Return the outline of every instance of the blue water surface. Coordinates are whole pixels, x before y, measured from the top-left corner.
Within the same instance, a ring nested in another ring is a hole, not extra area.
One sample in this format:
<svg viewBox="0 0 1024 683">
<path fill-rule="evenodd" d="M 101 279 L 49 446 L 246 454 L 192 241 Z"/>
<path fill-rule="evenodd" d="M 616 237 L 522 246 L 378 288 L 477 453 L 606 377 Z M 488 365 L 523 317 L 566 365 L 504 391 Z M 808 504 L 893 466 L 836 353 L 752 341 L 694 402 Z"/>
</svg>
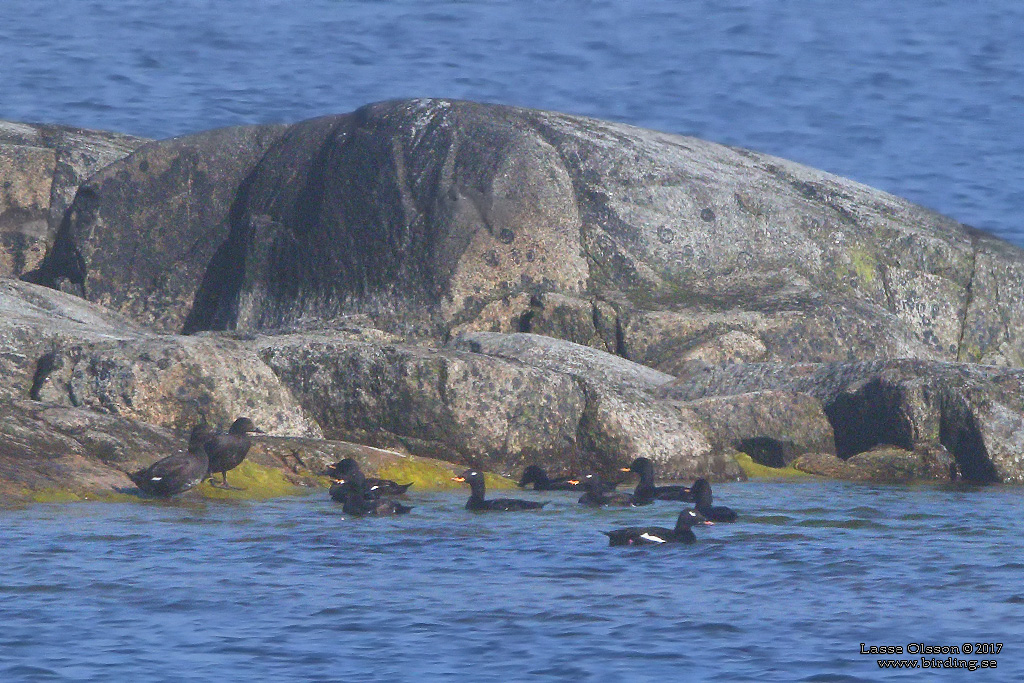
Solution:
<svg viewBox="0 0 1024 683">
<path fill-rule="evenodd" d="M 402 518 L 348 519 L 325 493 L 261 503 L 201 502 L 45 505 L 0 512 L 4 541 L 0 580 L 0 680 L 275 681 L 381 680 L 805 681 L 1022 680 L 1024 636 L 1024 523 L 1018 514 L 1022 491 L 1015 488 L 883 487 L 838 483 L 760 483 L 717 485 L 716 500 L 740 510 L 740 522 L 699 528 L 697 545 L 610 549 L 600 530 L 639 524 L 672 525 L 681 503 L 659 502 L 647 508 L 612 511 L 581 508 L 571 492 L 520 495 L 550 502 L 542 512 L 480 514 L 463 511 L 464 493 L 413 495 L 414 512 Z M 934 670 L 924 673 L 879 670 L 877 657 L 859 654 L 861 642 L 871 645 L 1004 643 L 994 671 Z"/>
<path fill-rule="evenodd" d="M 1016 0 L 988 0 L 978 3 L 943 0 L 824 2 L 817 0 L 572 0 L 556 2 L 479 0 L 432 2 L 421 0 L 257 0 L 251 3 L 216 0 L 4 0 L 0 5 L 0 118 L 70 124 L 161 137 L 241 123 L 291 122 L 318 115 L 344 112 L 381 99 L 427 96 L 465 98 L 585 114 L 756 149 L 834 172 L 902 196 L 1024 245 L 1024 4 Z"/>
<path fill-rule="evenodd" d="M 360 680 L 827 681 L 1024 681 L 1024 562 L 1020 488 L 916 489 L 831 483 L 749 483 L 716 486 L 716 500 L 741 510 L 740 523 L 700 529 L 697 546 L 611 549 L 597 530 L 638 523 L 672 524 L 678 509 L 669 504 L 622 512 L 580 510 L 569 494 L 543 494 L 551 503 L 545 512 L 506 516 L 469 515 L 455 494 L 418 495 L 409 518 L 349 520 L 322 494 L 257 504 L 204 503 L 39 505 L 0 512 L 0 681 Z M 452 97 L 566 111 L 752 148 L 853 177 L 1024 245 L 1024 2 L 1005 0 L 971 3 L 931 0 L 833 2 L 760 0 L 501 2 L 222 0 L 3 0 L 0 4 L 0 115 L 2 119 L 62 123 L 161 138 L 231 124 L 295 121 L 396 97 Z M 997 671 L 882 671 L 861 644 L 1004 642 Z"/>
</svg>

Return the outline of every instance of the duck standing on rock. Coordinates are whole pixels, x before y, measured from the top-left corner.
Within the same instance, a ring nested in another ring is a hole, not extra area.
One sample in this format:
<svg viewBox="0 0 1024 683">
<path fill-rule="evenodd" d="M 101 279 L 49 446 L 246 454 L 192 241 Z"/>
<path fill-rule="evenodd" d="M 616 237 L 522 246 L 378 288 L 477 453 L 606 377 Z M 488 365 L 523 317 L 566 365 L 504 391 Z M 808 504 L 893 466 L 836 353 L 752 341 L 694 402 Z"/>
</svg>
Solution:
<svg viewBox="0 0 1024 683">
<path fill-rule="evenodd" d="M 192 428 L 187 453 L 168 456 L 145 468 L 127 475 L 145 494 L 166 498 L 182 493 L 196 486 L 208 475 L 209 461 L 206 446 L 210 431 L 204 423 Z"/>
<path fill-rule="evenodd" d="M 399 484 L 392 480 L 368 477 L 364 477 L 368 487 L 375 489 L 377 494 L 383 496 L 394 496 L 403 495 L 414 483 Z M 358 464 L 353 458 L 346 458 L 327 467 L 326 475 L 334 479 L 349 479 L 354 471 L 358 471 L 362 474 Z"/>
<path fill-rule="evenodd" d="M 215 434 L 206 443 L 206 449 L 209 455 L 209 472 L 211 485 L 219 488 L 237 490 L 242 489 L 228 485 L 226 478 L 226 472 L 235 468 L 245 459 L 252 443 L 247 433 L 263 433 L 248 417 L 239 417 L 232 424 L 226 434 Z M 222 482 L 218 484 L 214 482 L 213 474 L 218 472 L 222 473 Z"/>
<path fill-rule="evenodd" d="M 716 506 L 712 505 L 713 498 L 710 484 L 705 478 L 699 478 L 693 484 L 692 489 L 695 501 L 695 508 L 707 519 L 714 522 L 735 522 L 738 516 L 736 512 L 730 508 L 725 506 Z"/>
<path fill-rule="evenodd" d="M 609 537 L 609 546 L 640 545 L 657 545 L 671 543 L 678 543 L 691 544 L 696 541 L 696 537 L 692 530 L 693 526 L 699 524 L 712 524 L 699 511 L 688 509 L 683 511 L 679 514 L 674 530 L 663 527 L 634 527 L 619 529 L 602 533 Z"/>
<path fill-rule="evenodd" d="M 455 481 L 467 483 L 471 486 L 471 495 L 464 508 L 473 511 L 517 511 L 539 509 L 546 503 L 519 499 L 499 498 L 485 501 L 485 483 L 483 473 L 473 469 L 468 469 L 459 476 L 451 479 Z"/>
<path fill-rule="evenodd" d="M 691 502 L 694 500 L 691 490 L 687 487 L 680 485 L 654 486 L 654 469 L 653 462 L 647 457 L 637 457 L 628 467 L 620 469 L 624 472 L 633 472 L 640 476 L 634 494 L 639 498 L 648 498 L 660 500 L 674 500 Z"/>
<path fill-rule="evenodd" d="M 389 516 L 409 513 L 413 507 L 403 505 L 388 498 L 381 498 L 378 492 L 378 487 L 370 485 L 356 462 L 347 458 L 348 462 L 343 466 L 344 476 L 336 479 L 328 492 L 332 499 L 343 504 L 342 508 L 345 513 L 354 516 Z"/>
</svg>

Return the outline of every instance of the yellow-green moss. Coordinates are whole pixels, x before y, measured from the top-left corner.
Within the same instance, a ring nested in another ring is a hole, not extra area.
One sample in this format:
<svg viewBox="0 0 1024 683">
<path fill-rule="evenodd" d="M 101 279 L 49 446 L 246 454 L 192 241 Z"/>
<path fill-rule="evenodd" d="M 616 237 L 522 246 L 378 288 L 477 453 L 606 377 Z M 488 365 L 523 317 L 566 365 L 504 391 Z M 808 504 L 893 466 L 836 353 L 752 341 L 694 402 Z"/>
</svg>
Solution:
<svg viewBox="0 0 1024 683">
<path fill-rule="evenodd" d="M 399 483 L 413 482 L 415 490 L 426 490 L 449 489 L 466 486 L 459 482 L 452 481 L 453 474 L 451 470 L 433 462 L 411 458 L 403 458 L 380 468 L 377 473 L 377 477 L 394 480 Z M 515 482 L 511 480 L 492 473 L 485 473 L 485 484 L 488 489 L 507 489 L 515 486 Z"/>
<path fill-rule="evenodd" d="M 451 480 L 453 475 L 450 470 L 431 462 L 409 458 L 399 460 L 380 468 L 377 473 L 378 478 L 389 479 L 403 484 L 411 482 L 415 490 L 422 490 L 451 488 L 460 484 Z"/>
<path fill-rule="evenodd" d="M 960 346 L 958 356 L 958 360 L 961 362 L 972 362 L 976 363 L 981 361 L 983 355 L 982 348 L 964 341 Z"/>
<path fill-rule="evenodd" d="M 485 473 L 485 484 L 488 490 L 493 490 L 508 489 L 517 488 L 516 481 L 497 474 L 491 473 Z"/>
<path fill-rule="evenodd" d="M 876 277 L 877 263 L 876 258 L 869 252 L 859 249 L 853 249 L 850 253 L 850 258 L 854 269 L 859 279 L 866 284 L 873 283 Z"/>
<path fill-rule="evenodd" d="M 742 453 L 737 453 L 734 458 L 748 478 L 754 479 L 765 478 L 783 478 L 812 477 L 813 475 L 796 469 L 790 466 L 781 468 L 769 467 L 755 462 L 748 454 Z"/>
<path fill-rule="evenodd" d="M 228 484 L 244 490 L 227 490 L 211 486 L 208 481 L 201 484 L 195 489 L 201 496 L 213 499 L 228 499 L 241 500 L 264 499 L 294 495 L 305 490 L 288 481 L 281 470 L 262 466 L 247 460 L 236 468 L 228 472 Z M 219 473 L 214 480 L 220 482 Z"/>
<path fill-rule="evenodd" d="M 124 493 L 110 492 L 91 492 L 75 491 L 51 488 L 36 490 L 26 490 L 22 493 L 25 499 L 36 503 L 100 502 L 133 502 L 139 500 L 138 496 Z"/>
<path fill-rule="evenodd" d="M 58 503 L 75 502 L 83 499 L 79 494 L 69 491 L 58 489 L 43 489 L 39 490 L 26 490 L 26 497 L 33 502 L 42 503 Z"/>
</svg>

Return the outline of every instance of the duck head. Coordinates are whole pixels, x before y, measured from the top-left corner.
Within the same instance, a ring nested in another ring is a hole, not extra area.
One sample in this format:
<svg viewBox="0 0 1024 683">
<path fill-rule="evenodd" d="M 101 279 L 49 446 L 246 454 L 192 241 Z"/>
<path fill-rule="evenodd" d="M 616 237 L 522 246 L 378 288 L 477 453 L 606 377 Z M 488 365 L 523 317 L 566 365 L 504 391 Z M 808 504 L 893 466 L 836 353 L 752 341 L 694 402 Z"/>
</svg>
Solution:
<svg viewBox="0 0 1024 683">
<path fill-rule="evenodd" d="M 353 473 L 361 470 L 358 464 L 353 458 L 346 458 L 329 466 L 326 470 L 326 474 L 331 477 L 343 479 L 351 477 Z"/>
<path fill-rule="evenodd" d="M 705 518 L 701 513 L 694 509 L 685 509 L 678 516 L 675 528 L 675 532 L 680 532 L 690 528 L 696 525 L 713 525 L 713 523 Z"/>
<path fill-rule="evenodd" d="M 631 463 L 629 467 L 620 469 L 623 472 L 633 472 L 639 475 L 639 480 L 636 486 L 636 494 L 653 496 L 654 486 L 654 471 L 653 462 L 649 459 L 645 457 L 638 457 Z"/>
<path fill-rule="evenodd" d="M 574 485 L 580 485 L 585 490 L 592 493 L 600 493 L 603 491 L 602 482 L 599 475 L 595 473 L 590 473 L 579 479 L 568 480 Z"/>
<path fill-rule="evenodd" d="M 621 468 L 621 472 L 634 472 L 642 477 L 649 472 L 653 479 L 653 463 L 649 458 L 643 457 L 638 457 L 633 460 L 629 467 Z"/>
<path fill-rule="evenodd" d="M 202 422 L 193 428 L 190 434 L 188 450 L 190 453 L 197 454 L 201 452 L 205 454 L 205 445 L 215 434 L 208 424 Z"/>
<path fill-rule="evenodd" d="M 452 478 L 453 481 L 468 483 L 471 488 L 473 496 L 482 498 L 485 491 L 485 485 L 483 473 L 473 468 L 465 470 L 461 475 Z"/>
<path fill-rule="evenodd" d="M 698 508 L 700 508 L 712 505 L 713 499 L 712 491 L 710 483 L 705 478 L 699 478 L 692 483 L 691 492 L 694 500 Z"/>
<path fill-rule="evenodd" d="M 228 431 L 229 434 L 236 435 L 243 435 L 247 433 L 265 433 L 256 427 L 252 420 L 246 417 L 240 417 L 233 422 Z"/>
<path fill-rule="evenodd" d="M 531 483 L 543 484 L 548 481 L 548 477 L 542 468 L 537 465 L 530 465 L 524 469 L 520 480 L 517 485 L 520 487 L 524 487 Z"/>
</svg>

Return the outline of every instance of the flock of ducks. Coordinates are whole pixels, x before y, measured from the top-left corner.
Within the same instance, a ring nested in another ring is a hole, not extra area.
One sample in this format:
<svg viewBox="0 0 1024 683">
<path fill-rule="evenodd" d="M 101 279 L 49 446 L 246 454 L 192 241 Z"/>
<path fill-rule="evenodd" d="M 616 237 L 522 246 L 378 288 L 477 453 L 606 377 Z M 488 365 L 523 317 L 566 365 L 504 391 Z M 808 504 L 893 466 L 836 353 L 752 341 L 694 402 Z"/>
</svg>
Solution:
<svg viewBox="0 0 1024 683">
<path fill-rule="evenodd" d="M 194 427 L 190 435 L 187 452 L 172 455 L 164 458 L 146 468 L 127 474 L 140 490 L 149 495 L 166 498 L 189 490 L 208 478 L 214 487 L 239 490 L 227 483 L 227 472 L 237 467 L 245 458 L 251 446 L 251 440 L 247 433 L 262 433 L 248 417 L 238 417 L 226 433 L 217 433 L 204 422 Z M 214 481 L 214 473 L 220 473 L 223 480 L 219 484 Z"/>
<path fill-rule="evenodd" d="M 710 482 L 700 477 L 689 487 L 678 485 L 656 486 L 653 461 L 641 456 L 620 471 L 637 474 L 638 481 L 632 493 L 615 491 L 616 484 L 604 482 L 595 472 L 578 478 L 550 478 L 537 464 L 526 467 L 518 484 L 521 488 L 532 484 L 535 491 L 583 491 L 578 504 L 591 507 L 637 507 L 649 505 L 657 500 L 693 502 L 695 507 L 681 511 L 673 529 L 655 526 L 623 528 L 605 532 L 611 546 L 695 543 L 694 526 L 736 521 L 737 513 L 728 507 L 714 505 Z M 228 489 L 238 489 L 227 484 L 227 472 L 241 464 L 252 445 L 248 433 L 262 433 L 248 417 L 238 417 L 226 433 L 216 433 L 204 422 L 192 429 L 187 452 L 167 457 L 146 468 L 127 475 L 145 494 L 166 498 L 187 491 L 208 478 L 212 486 Z M 333 481 L 329 491 L 330 498 L 342 504 L 344 513 L 354 516 L 382 516 L 408 514 L 413 508 L 393 499 L 404 494 L 412 484 L 399 484 L 391 480 L 366 477 L 355 459 L 346 458 L 328 467 L 326 473 Z M 465 506 L 466 510 L 511 512 L 540 509 L 547 503 L 513 498 L 486 498 L 484 474 L 471 467 L 452 480 L 470 485 L 471 494 Z M 220 484 L 215 481 L 215 473 L 221 474 Z"/>
<path fill-rule="evenodd" d="M 614 491 L 615 485 L 602 482 L 596 473 L 577 478 L 550 479 L 540 467 L 532 465 L 525 469 L 519 483 L 520 488 L 533 484 L 535 491 L 584 491 L 578 502 L 582 505 L 593 507 L 637 507 L 651 504 L 658 500 L 694 502 L 694 508 L 681 511 L 673 529 L 655 526 L 626 528 L 603 532 L 609 539 L 609 545 L 649 545 L 696 542 L 693 526 L 736 521 L 737 513 L 726 506 L 714 506 L 710 483 L 701 477 L 691 486 L 655 486 L 653 461 L 641 456 L 621 471 L 637 473 L 639 480 L 632 493 Z M 368 515 L 382 516 L 408 513 L 412 509 L 390 498 L 405 492 L 411 484 L 401 484 L 388 480 L 365 478 L 355 460 L 348 458 L 328 468 L 335 481 L 330 490 L 331 498 L 342 503 L 345 513 L 359 516 Z M 471 511 L 511 512 L 540 509 L 547 503 L 515 498 L 486 498 L 484 474 L 475 469 L 468 469 L 452 480 L 468 484 L 472 492 L 464 508 Z"/>
</svg>

